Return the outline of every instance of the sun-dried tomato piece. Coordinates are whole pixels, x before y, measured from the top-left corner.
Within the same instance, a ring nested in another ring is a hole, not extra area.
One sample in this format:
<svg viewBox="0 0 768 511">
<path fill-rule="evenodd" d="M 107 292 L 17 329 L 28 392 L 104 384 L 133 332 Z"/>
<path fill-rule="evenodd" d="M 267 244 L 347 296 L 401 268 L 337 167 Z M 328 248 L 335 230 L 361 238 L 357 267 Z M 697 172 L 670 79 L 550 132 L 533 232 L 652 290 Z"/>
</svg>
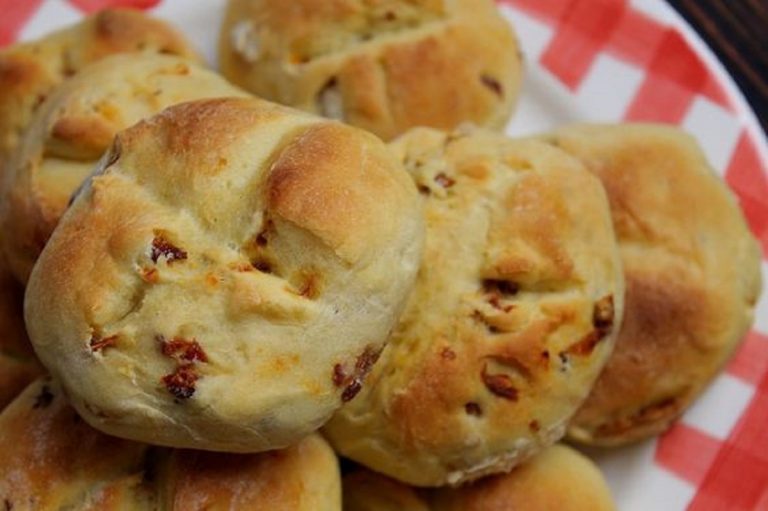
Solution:
<svg viewBox="0 0 768 511">
<path fill-rule="evenodd" d="M 176 246 L 171 243 L 161 235 L 156 235 L 152 242 L 151 253 L 151 258 L 156 264 L 160 257 L 164 257 L 169 264 L 175 261 L 188 259 L 187 252 Z"/>
<path fill-rule="evenodd" d="M 163 335 L 159 335 L 155 338 L 160 342 L 163 355 L 173 358 L 179 361 L 183 361 L 194 362 L 192 361 L 208 362 L 207 355 L 199 343 L 194 339 L 188 340 L 181 337 L 175 337 L 168 341 Z"/>
<path fill-rule="evenodd" d="M 195 372 L 195 368 L 193 364 L 186 364 L 177 367 L 174 372 L 163 377 L 162 381 L 166 388 L 172 395 L 178 399 L 188 399 L 192 397 L 196 391 L 195 384 L 199 377 Z"/>
<path fill-rule="evenodd" d="M 512 378 L 505 374 L 489 374 L 484 370 L 482 373 L 482 380 L 489 391 L 498 396 L 513 401 L 517 401 L 518 397 L 518 391 L 513 384 Z"/>
</svg>

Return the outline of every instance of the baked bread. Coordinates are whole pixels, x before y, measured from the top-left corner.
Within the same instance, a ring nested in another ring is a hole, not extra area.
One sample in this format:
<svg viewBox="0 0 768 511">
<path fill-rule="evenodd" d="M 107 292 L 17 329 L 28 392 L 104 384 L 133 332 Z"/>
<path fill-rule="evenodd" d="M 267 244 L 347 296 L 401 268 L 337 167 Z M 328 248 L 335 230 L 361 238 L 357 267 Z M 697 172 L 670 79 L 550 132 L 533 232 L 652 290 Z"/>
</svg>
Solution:
<svg viewBox="0 0 768 511">
<path fill-rule="evenodd" d="M 236 454 L 186 450 L 174 450 L 161 474 L 160 492 L 166 496 L 164 510 L 181 511 L 210 509 L 235 510 L 305 511 L 341 511 L 341 481 L 337 458 L 328 444 L 318 435 L 312 435 L 287 449 L 256 454 Z"/>
<path fill-rule="evenodd" d="M 2 166 L 28 124 L 33 113 L 45 99 L 53 88 L 66 78 L 75 74 L 87 65 L 115 53 L 142 51 L 171 54 L 197 59 L 196 53 L 181 35 L 165 23 L 147 16 L 139 11 L 123 9 L 109 9 L 98 12 L 65 29 L 54 32 L 36 41 L 21 43 L 0 50 L 0 176 L 2 176 Z"/>
<path fill-rule="evenodd" d="M 561 438 L 567 422 L 585 398 L 610 353 L 623 305 L 623 280 L 607 202 L 599 181 L 589 174 L 576 159 L 539 141 L 514 140 L 483 130 L 450 134 L 419 128 L 392 143 L 392 149 L 412 174 L 423 195 L 427 229 L 425 250 L 415 289 L 399 324 L 358 398 L 340 410 L 324 430 L 339 453 L 382 473 L 416 486 L 454 485 L 488 474 L 505 471 Z"/>
<path fill-rule="evenodd" d="M 616 507 L 604 477 L 592 461 L 576 451 L 563 445 L 554 445 L 508 474 L 488 478 L 458 489 L 439 489 L 432 498 L 432 511 L 554 511 L 615 511 Z"/>
<path fill-rule="evenodd" d="M 552 143 L 579 158 L 603 182 L 609 198 L 627 283 L 625 318 L 614 353 L 586 403 L 573 420 L 569 432 L 572 439 L 589 444 L 618 445 L 661 433 L 687 408 L 724 365 L 751 323 L 760 288 L 760 253 L 733 195 L 712 170 L 692 138 L 675 128 L 656 125 L 583 125 L 564 128 L 548 138 Z"/>
<path fill-rule="evenodd" d="M 247 95 L 216 74 L 179 57 L 154 53 L 128 53 L 108 57 L 87 67 L 52 91 L 30 119 L 26 130 L 10 159 L 6 173 L 5 196 L 0 208 L 0 227 L 3 233 L 3 250 L 17 278 L 25 283 L 34 263 L 67 206 L 72 194 L 93 169 L 99 159 L 109 146 L 117 132 L 176 103 L 209 97 L 242 96 Z"/>
<path fill-rule="evenodd" d="M 616 509 L 609 489 L 599 469 L 587 458 L 576 451 L 563 445 L 557 444 L 545 450 L 509 473 L 485 478 L 459 488 L 446 487 L 428 491 L 413 488 L 379 474 L 365 470 L 359 470 L 346 475 L 343 480 L 344 511 L 554 511 L 612 511 Z"/>
<path fill-rule="evenodd" d="M 380 474 L 364 469 L 358 469 L 345 475 L 342 482 L 343 494 L 343 511 L 431 511 L 428 501 L 422 490 L 414 488 Z"/>
<path fill-rule="evenodd" d="M 24 388 L 41 374 L 43 370 L 38 362 L 26 333 L 23 316 L 23 289 L 16 281 L 6 268 L 4 263 L 0 257 L 0 411 L 13 400 Z"/>
<path fill-rule="evenodd" d="M 253 452 L 285 447 L 320 427 L 341 404 L 354 398 L 402 309 L 416 273 L 423 234 L 418 195 L 411 179 L 379 140 L 365 132 L 256 99 L 228 98 L 181 103 L 120 133 L 93 178 L 61 220 L 35 266 L 26 292 L 25 315 L 30 337 L 42 361 L 64 385 L 75 406 L 88 422 L 107 433 L 155 444 L 238 452 Z"/>
<path fill-rule="evenodd" d="M 66 509 L 93 510 L 151 509 L 140 504 L 151 501 L 141 477 L 142 467 L 148 452 L 148 446 L 103 435 L 86 424 L 68 404 L 59 385 L 49 378 L 37 380 L 24 390 L 0 415 L 0 450 L 3 454 L 3 461 L 0 465 L 0 495 L 6 508 L 15 511 L 58 511 Z"/>
<path fill-rule="evenodd" d="M 69 405 L 59 385 L 47 378 L 33 382 L 0 416 L 0 445 L 4 458 L 0 468 L 0 495 L 7 509 L 18 511 L 93 511 L 156 510 L 183 511 L 203 509 L 263 509 L 293 511 L 340 511 L 340 479 L 337 459 L 326 442 L 316 435 L 305 438 L 296 445 L 282 451 L 245 455 L 162 449 L 107 436 L 88 426 Z"/>
<path fill-rule="evenodd" d="M 264 98 L 343 121 L 368 130 L 387 140 L 417 125 L 451 130 L 464 121 L 499 129 L 504 127 L 517 100 L 521 77 L 521 57 L 513 31 L 490 0 L 364 0 L 293 0 L 289 9 L 283 3 L 264 0 L 230 0 L 220 35 L 219 58 L 223 74 L 235 83 Z"/>
</svg>

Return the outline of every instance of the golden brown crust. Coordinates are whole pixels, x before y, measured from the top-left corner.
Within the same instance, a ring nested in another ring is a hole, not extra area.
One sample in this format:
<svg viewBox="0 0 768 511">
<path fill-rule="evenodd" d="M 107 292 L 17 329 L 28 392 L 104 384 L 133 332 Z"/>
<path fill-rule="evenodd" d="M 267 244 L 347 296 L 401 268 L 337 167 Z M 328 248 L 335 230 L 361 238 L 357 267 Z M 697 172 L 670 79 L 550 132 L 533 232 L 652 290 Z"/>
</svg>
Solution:
<svg viewBox="0 0 768 511">
<path fill-rule="evenodd" d="M 198 451 L 178 450 L 173 452 L 162 474 L 164 481 L 162 491 L 167 494 L 166 508 L 173 511 L 182 511 L 195 509 L 267 509 L 277 511 L 339 511 L 341 507 L 341 484 L 337 458 L 326 442 L 316 434 L 287 449 L 254 455 L 244 455 Z"/>
<path fill-rule="evenodd" d="M 585 405 L 576 416 L 570 430 L 572 438 L 589 444 L 618 445 L 663 432 L 693 401 L 724 364 L 751 323 L 760 286 L 759 251 L 730 192 L 714 174 L 693 139 L 674 128 L 650 125 L 586 125 L 566 128 L 549 137 L 552 142 L 581 159 L 606 186 L 627 280 L 625 317 L 615 352 Z"/>
<path fill-rule="evenodd" d="M 528 511 L 582 511 L 587 509 L 597 511 L 614 511 L 616 507 L 604 478 L 598 469 L 590 460 L 574 450 L 562 445 L 554 445 L 508 474 L 491 477 L 457 489 L 439 489 L 432 499 L 432 510 L 437 511 L 511 511 L 521 509 Z"/>
<path fill-rule="evenodd" d="M 67 403 L 60 386 L 49 379 L 40 379 L 32 384 L 10 405 L 0 415 L 0 449 L 4 457 L 0 470 L 0 493 L 8 509 L 16 511 L 53 511 L 67 508 L 94 498 L 106 503 L 108 487 L 140 470 L 147 447 L 103 435 L 86 424 Z M 99 509 L 122 509 L 118 507 L 102 507 Z"/>
<path fill-rule="evenodd" d="M 162 449 L 109 437 L 88 426 L 70 406 L 58 384 L 48 378 L 42 378 L 30 385 L 0 416 L 0 448 L 6 457 L 0 467 L 0 502 L 13 511 L 59 511 L 66 508 L 87 511 L 111 511 L 167 509 L 177 511 L 196 509 L 265 509 L 300 511 L 336 511 L 340 509 L 340 478 L 337 458 L 326 442 L 314 434 L 286 450 L 258 454 L 242 455 Z"/>
<path fill-rule="evenodd" d="M 412 174 L 424 197 L 427 239 L 416 287 L 403 316 L 360 396 L 337 413 L 325 429 L 333 445 L 343 455 L 397 479 L 420 486 L 456 484 L 510 468 L 563 435 L 565 423 L 583 401 L 612 349 L 614 325 L 620 322 L 623 299 L 623 283 L 606 200 L 599 183 L 574 159 L 537 141 L 513 141 L 487 131 L 447 134 L 424 129 L 413 131 L 390 145 Z"/>
<path fill-rule="evenodd" d="M 509 24 L 499 15 L 491 1 L 393 0 L 382 2 L 351 0 L 318 1 L 304 0 L 293 2 L 291 10 L 263 0 L 231 0 L 218 45 L 223 73 L 231 80 L 260 96 L 322 115 L 340 119 L 389 139 L 414 126 L 430 126 L 449 130 L 466 121 L 494 128 L 503 128 L 516 102 L 521 72 L 521 64 L 516 41 Z"/>
<path fill-rule="evenodd" d="M 247 95 L 220 77 L 179 57 L 149 53 L 130 53 L 111 56 L 89 66 L 56 88 L 31 117 L 27 128 L 6 168 L 5 201 L 0 208 L 0 225 L 6 234 L 3 238 L 3 250 L 16 277 L 25 283 L 33 265 L 75 192 L 109 146 L 117 132 L 171 105 L 190 100 L 211 97 Z"/>
<path fill-rule="evenodd" d="M 144 51 L 177 55 L 197 60 L 195 52 L 182 36 L 162 21 L 153 19 L 138 11 L 123 9 L 108 9 L 99 12 L 70 27 L 53 33 L 37 41 L 16 44 L 0 51 L 0 166 L 17 143 L 31 116 L 55 86 L 68 77 L 74 75 L 89 64 L 115 53 Z"/>
<path fill-rule="evenodd" d="M 101 169 L 63 217 L 35 267 L 28 286 L 25 312 L 31 337 L 44 362 L 64 383 L 76 409 L 93 425 L 112 434 L 164 445 L 247 452 L 285 447 L 318 428 L 337 407 L 353 396 L 399 314 L 415 274 L 424 231 L 414 184 L 379 140 L 369 134 L 255 99 L 229 98 L 197 101 L 175 106 L 122 132 L 101 163 Z"/>
<path fill-rule="evenodd" d="M 559 444 L 548 448 L 525 463 L 506 474 L 491 476 L 457 488 L 442 488 L 431 490 L 417 489 L 364 469 L 360 469 L 345 476 L 343 480 L 344 511 L 551 511 L 555 510 L 570 511 L 612 511 L 616 508 L 605 480 L 596 466 L 587 458 L 570 448 Z"/>
</svg>

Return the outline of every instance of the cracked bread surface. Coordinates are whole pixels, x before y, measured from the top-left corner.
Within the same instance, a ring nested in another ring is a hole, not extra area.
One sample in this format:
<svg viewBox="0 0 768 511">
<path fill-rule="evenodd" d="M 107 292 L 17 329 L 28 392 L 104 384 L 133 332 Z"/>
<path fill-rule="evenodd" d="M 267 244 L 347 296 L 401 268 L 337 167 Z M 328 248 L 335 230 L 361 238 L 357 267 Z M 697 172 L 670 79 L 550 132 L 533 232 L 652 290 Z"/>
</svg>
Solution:
<svg viewBox="0 0 768 511">
<path fill-rule="evenodd" d="M 623 308 L 623 279 L 605 193 L 599 183 L 574 157 L 536 140 L 512 140 L 489 131 L 468 129 L 450 134 L 417 128 L 390 144 L 421 190 L 427 227 L 426 244 L 414 291 L 393 335 L 357 399 L 338 411 L 323 430 L 339 453 L 381 473 L 416 486 L 456 485 L 489 474 L 507 471 L 564 435 L 566 424 L 586 397 L 611 351 Z"/>
<path fill-rule="evenodd" d="M 219 57 L 223 74 L 232 81 L 261 97 L 355 125 L 388 140 L 416 125 L 452 130 L 464 121 L 497 129 L 504 127 L 517 101 L 522 71 L 521 55 L 512 29 L 491 0 L 294 0 L 289 5 L 261 0 L 231 0 L 228 5 L 219 41 Z"/>
<path fill-rule="evenodd" d="M 31 339 L 43 362 L 62 382 L 78 411 L 95 427 L 115 435 L 162 445 L 242 452 L 283 448 L 320 427 L 338 407 L 355 396 L 402 309 L 417 269 L 424 229 L 417 194 L 412 180 L 377 138 L 356 129 L 256 99 L 223 98 L 179 104 L 120 133 L 94 176 L 63 217 L 33 270 L 26 296 L 25 315 Z"/>
</svg>

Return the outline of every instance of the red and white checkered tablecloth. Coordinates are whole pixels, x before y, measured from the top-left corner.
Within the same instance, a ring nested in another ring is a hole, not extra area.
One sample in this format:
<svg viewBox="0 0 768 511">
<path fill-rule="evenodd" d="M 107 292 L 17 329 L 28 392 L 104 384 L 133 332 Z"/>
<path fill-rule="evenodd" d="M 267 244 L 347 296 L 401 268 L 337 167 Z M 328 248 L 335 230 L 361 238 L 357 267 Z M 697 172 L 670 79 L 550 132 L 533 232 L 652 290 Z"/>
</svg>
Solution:
<svg viewBox="0 0 768 511">
<path fill-rule="evenodd" d="M 749 107 L 720 64 L 687 25 L 662 0 L 497 0 L 503 13 L 514 23 L 529 65 L 520 110 L 507 131 L 512 134 L 532 133 L 569 121 L 657 121 L 679 125 L 697 137 L 714 166 L 738 195 L 749 224 L 763 247 L 762 273 L 768 283 L 768 145 Z M 631 511 L 717 511 L 768 510 L 768 293 L 764 293 L 757 308 L 755 325 L 725 371 L 677 425 L 660 438 L 615 451 L 594 454 L 610 482 L 621 510 Z M 212 59 L 224 0 L 189 1 L 179 0 L 0 0 L 0 46 L 39 36 L 52 29 L 75 21 L 84 14 L 111 4 L 151 9 L 157 16 L 171 20 L 191 37 L 206 56 Z"/>
</svg>

